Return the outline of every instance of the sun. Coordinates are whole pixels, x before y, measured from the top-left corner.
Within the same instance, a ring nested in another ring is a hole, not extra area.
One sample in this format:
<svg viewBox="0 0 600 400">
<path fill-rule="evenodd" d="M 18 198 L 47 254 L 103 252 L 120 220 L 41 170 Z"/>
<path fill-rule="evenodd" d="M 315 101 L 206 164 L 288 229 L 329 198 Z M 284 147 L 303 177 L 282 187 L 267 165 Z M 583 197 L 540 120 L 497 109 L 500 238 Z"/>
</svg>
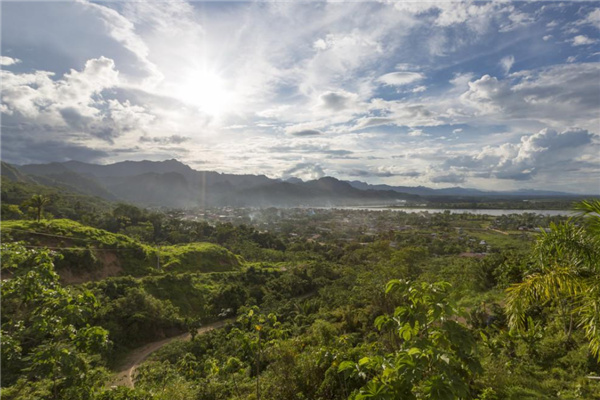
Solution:
<svg viewBox="0 0 600 400">
<path fill-rule="evenodd" d="M 178 97 L 187 103 L 197 107 L 202 111 L 210 115 L 217 116 L 227 112 L 230 108 L 233 97 L 232 92 L 228 89 L 226 80 L 218 73 L 211 71 L 200 71 L 192 74 L 185 80 Z"/>
</svg>

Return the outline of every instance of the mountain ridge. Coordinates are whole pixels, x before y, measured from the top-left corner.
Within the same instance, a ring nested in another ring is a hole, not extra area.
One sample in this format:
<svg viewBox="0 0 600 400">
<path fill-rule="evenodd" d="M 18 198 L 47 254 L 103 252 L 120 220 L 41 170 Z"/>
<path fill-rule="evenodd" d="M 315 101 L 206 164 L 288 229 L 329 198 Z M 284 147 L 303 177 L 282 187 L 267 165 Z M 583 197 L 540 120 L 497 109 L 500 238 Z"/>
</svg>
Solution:
<svg viewBox="0 0 600 400">
<path fill-rule="evenodd" d="M 157 162 L 149 161 L 127 161 L 105 165 L 92 164 L 76 161 L 69 161 L 61 163 L 37 164 L 9 167 L 13 177 L 16 171 L 52 186 L 72 187 L 81 193 L 97 195 L 106 199 L 129 202 L 145 206 L 183 208 L 190 208 L 206 206 L 248 206 L 267 207 L 352 205 L 394 203 L 404 200 L 415 200 L 419 197 L 393 191 L 360 190 L 347 183 L 332 177 L 326 177 L 306 182 L 300 181 L 290 182 L 269 178 L 263 175 L 241 174 L 229 174 L 212 171 L 197 171 L 175 159 Z"/>
<path fill-rule="evenodd" d="M 570 193 L 534 190 L 506 191 L 484 191 L 479 189 L 455 187 L 436 189 L 420 186 L 415 187 L 372 184 L 360 181 L 346 181 L 329 176 L 307 181 L 298 178 L 274 179 L 264 175 L 234 174 L 196 170 L 175 159 L 161 161 L 126 161 L 104 165 L 73 161 L 18 166 L 2 163 L 3 175 L 21 180 L 27 179 L 51 186 L 71 188 L 80 193 L 97 196 L 113 201 L 125 201 L 145 206 L 159 207 L 188 208 L 211 206 L 235 206 L 272 207 L 383 205 L 398 205 L 406 202 L 423 203 L 428 199 L 490 197 L 498 198 L 505 197 L 533 198 L 545 196 L 552 197 L 581 197 Z"/>
</svg>

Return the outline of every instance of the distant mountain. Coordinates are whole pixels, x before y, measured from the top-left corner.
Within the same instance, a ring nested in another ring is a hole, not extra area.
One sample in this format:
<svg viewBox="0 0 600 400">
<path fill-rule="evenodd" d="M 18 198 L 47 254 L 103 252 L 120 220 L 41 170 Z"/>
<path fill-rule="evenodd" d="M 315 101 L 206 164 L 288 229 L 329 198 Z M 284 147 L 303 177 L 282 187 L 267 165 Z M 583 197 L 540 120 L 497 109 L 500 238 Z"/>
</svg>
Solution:
<svg viewBox="0 0 600 400">
<path fill-rule="evenodd" d="M 269 178 L 263 175 L 246 175 L 224 174 L 211 171 L 197 171 L 176 160 L 168 160 L 163 162 L 143 161 L 128 161 L 107 165 L 90 164 L 77 161 L 58 163 L 27 165 L 16 168 L 11 166 L 14 175 L 18 173 L 49 186 L 63 187 L 85 194 L 98 196 L 106 199 L 125 201 L 146 206 L 188 208 L 203 206 L 255 206 L 259 207 L 274 206 L 278 207 L 297 206 L 332 206 L 378 204 L 392 204 L 401 200 L 415 200 L 419 197 L 392 190 L 364 190 L 354 187 L 348 183 L 331 177 L 305 182 L 297 178 L 284 181 Z"/>
<path fill-rule="evenodd" d="M 4 162 L 0 162 L 0 168 L 1 176 L 3 176 L 14 182 L 35 183 L 29 176 L 16 167 L 10 164 Z"/>
<path fill-rule="evenodd" d="M 159 161 L 128 161 L 105 165 L 99 165 L 73 161 L 57 163 L 24 165 L 17 167 L 2 162 L 2 175 L 14 181 L 31 182 L 64 189 L 113 201 L 125 201 L 145 206 L 183 208 L 210 206 L 244 206 L 267 207 L 381 205 L 401 204 L 405 201 L 420 203 L 464 199 L 472 202 L 476 198 L 529 198 L 574 196 L 567 193 L 535 190 L 496 192 L 457 187 L 434 189 L 421 186 L 416 187 L 381 185 L 373 185 L 358 181 L 343 181 L 329 176 L 305 182 L 297 178 L 290 178 L 286 180 L 271 179 L 263 175 L 243 175 L 227 174 L 210 171 L 197 171 L 176 160 Z"/>
<path fill-rule="evenodd" d="M 528 189 L 523 189 L 515 191 L 486 191 L 470 188 L 453 187 L 438 189 L 434 189 L 422 186 L 413 187 L 401 186 L 393 186 L 382 184 L 374 185 L 359 181 L 349 181 L 348 183 L 354 187 L 363 190 L 376 190 L 393 191 L 421 196 L 440 196 L 483 197 L 572 197 L 576 195 L 563 192 Z"/>
</svg>

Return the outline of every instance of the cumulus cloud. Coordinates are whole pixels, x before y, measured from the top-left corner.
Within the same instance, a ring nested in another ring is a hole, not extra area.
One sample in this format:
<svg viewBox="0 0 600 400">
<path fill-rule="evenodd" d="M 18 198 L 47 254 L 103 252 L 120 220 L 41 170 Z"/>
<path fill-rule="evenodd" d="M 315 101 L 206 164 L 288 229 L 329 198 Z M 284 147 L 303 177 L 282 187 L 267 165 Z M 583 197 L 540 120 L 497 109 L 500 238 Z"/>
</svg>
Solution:
<svg viewBox="0 0 600 400">
<path fill-rule="evenodd" d="M 419 136 L 428 135 L 421 129 L 411 129 L 413 130 L 409 131 L 408 135 L 411 136 L 416 137 L 414 136 Z"/>
<path fill-rule="evenodd" d="M 590 38 L 584 35 L 576 35 L 571 41 L 574 46 L 592 45 L 598 42 L 598 40 Z"/>
<path fill-rule="evenodd" d="M 515 161 L 520 150 L 527 147 L 515 138 L 525 132 L 539 132 L 545 127 L 562 134 L 572 125 L 597 134 L 600 63 L 581 63 L 594 55 L 584 43 L 598 39 L 594 33 L 600 11 L 587 5 L 556 4 L 550 7 L 508 2 L 367 2 L 342 5 L 331 2 L 270 3 L 210 7 L 210 18 L 204 18 L 198 8 L 186 1 L 107 3 L 78 0 L 49 16 L 41 27 L 11 23 L 12 35 L 2 37 L 5 52 L 24 61 L 2 72 L 3 153 L 15 155 L 9 146 L 27 147 L 5 139 L 6 135 L 25 135 L 26 130 L 5 130 L 5 124 L 35 132 L 39 142 L 71 144 L 74 153 L 113 160 L 126 158 L 130 153 L 159 155 L 200 154 L 209 168 L 231 172 L 258 172 L 277 176 L 303 162 L 307 171 L 356 171 L 376 177 L 412 176 L 417 184 L 427 184 L 430 176 L 447 183 L 489 177 L 497 185 L 497 179 L 540 179 L 542 168 L 555 169 L 556 165 Z M 210 101 L 216 94 L 196 92 L 204 75 L 217 78 L 233 101 L 218 115 L 199 110 L 193 99 Z M 565 151 L 552 156 L 573 170 L 594 160 L 586 146 L 596 149 L 594 141 L 576 148 L 583 156 Z M 30 9 L 15 2 L 6 6 L 6 20 L 32 21 Z M 555 58 L 537 57 L 523 37 L 539 38 L 539 50 L 569 60 L 558 66 Z M 80 15 L 76 28 L 65 28 L 64 18 Z M 402 168 L 385 168 L 392 157 L 402 157 Z M 92 46 L 83 45 L 91 35 L 100 41 Z M 72 30 L 81 31 L 85 38 L 70 38 Z M 515 59 L 506 49 L 519 58 L 519 71 L 514 71 Z M 445 159 L 453 159 L 454 165 L 441 166 Z M 492 62 L 477 62 L 480 56 Z M 66 153 L 56 149 L 57 158 Z"/>
<path fill-rule="evenodd" d="M 88 60 L 82 71 L 72 70 L 59 79 L 54 79 L 54 74 L 46 71 L 36 71 L 32 73 L 15 73 L 2 70 L 2 112 L 7 115 L 12 115 L 16 118 L 23 118 L 44 126 L 48 129 L 61 130 L 87 135 L 110 142 L 124 133 L 134 130 L 142 130 L 156 118 L 147 112 L 145 108 L 132 104 L 127 100 L 122 102 L 115 99 L 104 99 L 102 93 L 119 85 L 119 74 L 112 59 L 102 57 Z"/>
<path fill-rule="evenodd" d="M 481 151 L 474 155 L 466 155 L 449 158 L 441 167 L 445 169 L 456 168 L 464 170 L 479 176 L 486 175 L 492 176 L 498 179 L 521 180 L 529 180 L 542 171 L 549 173 L 562 169 L 569 165 L 569 169 L 577 169 L 576 155 L 585 153 L 586 147 L 591 146 L 594 135 L 586 130 L 571 128 L 559 133 L 551 129 L 544 129 L 534 134 L 522 136 L 519 143 L 507 143 L 497 146 L 485 146 Z"/>
<path fill-rule="evenodd" d="M 20 63 L 22 61 L 21 60 L 14 58 L 6 56 L 0 56 L 0 65 L 3 66 L 9 66 Z"/>
<path fill-rule="evenodd" d="M 336 111 L 340 111 L 347 108 L 351 106 L 354 101 L 356 101 L 357 95 L 355 94 L 344 91 L 332 92 L 334 91 L 330 91 L 322 94 L 319 98 L 323 107 L 330 110 Z"/>
<path fill-rule="evenodd" d="M 502 80 L 489 75 L 485 75 L 478 79 L 468 83 L 469 89 L 459 97 L 461 102 L 473 108 L 481 115 L 493 116 L 506 120 L 515 118 L 537 120 L 546 125 L 551 122 L 560 126 L 577 125 L 590 129 L 598 123 L 597 107 L 600 102 L 600 95 L 595 84 L 600 76 L 600 63 L 579 63 L 559 65 L 532 71 L 522 71 L 513 74 L 507 79 Z"/>
<path fill-rule="evenodd" d="M 113 87 L 118 84 L 118 72 L 115 68 L 113 60 L 103 57 L 88 60 L 82 71 L 72 70 L 59 80 L 53 80 L 54 73 L 43 71 L 38 71 L 31 73 L 18 74 L 6 71 L 2 71 L 3 86 L 2 91 L 2 101 L 10 112 L 17 112 L 29 117 L 34 118 L 46 116 L 50 119 L 60 114 L 60 109 L 69 108 L 77 109 L 79 114 L 88 117 L 94 117 L 99 111 L 94 105 L 96 101 L 93 97 L 105 89 Z"/>
<path fill-rule="evenodd" d="M 315 180 L 323 177 L 326 175 L 323 169 L 319 164 L 306 162 L 300 162 L 291 167 L 283 172 L 280 179 L 288 179 L 292 177 L 301 179 L 305 181 L 311 180 Z"/>
</svg>

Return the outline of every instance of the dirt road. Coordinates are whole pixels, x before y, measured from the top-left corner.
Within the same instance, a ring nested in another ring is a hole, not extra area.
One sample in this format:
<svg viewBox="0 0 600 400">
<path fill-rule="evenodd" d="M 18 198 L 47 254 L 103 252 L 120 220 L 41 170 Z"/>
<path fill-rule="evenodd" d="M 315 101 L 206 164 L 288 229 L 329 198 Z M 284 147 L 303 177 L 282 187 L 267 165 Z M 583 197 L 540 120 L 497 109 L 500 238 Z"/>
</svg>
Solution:
<svg viewBox="0 0 600 400">
<path fill-rule="evenodd" d="M 153 342 L 134 350 L 128 355 L 123 363 L 118 370 L 113 381 L 113 385 L 118 386 L 134 387 L 133 378 L 136 368 L 151 354 L 166 345 L 176 340 L 191 340 L 191 333 L 185 333 L 180 335 Z M 198 330 L 198 335 L 204 334 L 214 329 L 220 328 L 235 320 L 233 319 L 229 319 L 220 321 L 204 326 Z"/>
<path fill-rule="evenodd" d="M 168 338 L 158 341 L 150 343 L 134 350 L 128 355 L 116 373 L 112 383 L 113 386 L 121 386 L 134 387 L 133 377 L 136 368 L 151 354 L 166 345 L 176 340 L 191 340 L 191 333 L 185 333 L 180 335 Z M 228 323 L 233 322 L 236 318 L 231 318 L 206 325 L 198 330 L 198 335 L 201 335 L 224 326 Z M 299 302 L 317 294 L 316 291 L 292 299 Z"/>
</svg>

